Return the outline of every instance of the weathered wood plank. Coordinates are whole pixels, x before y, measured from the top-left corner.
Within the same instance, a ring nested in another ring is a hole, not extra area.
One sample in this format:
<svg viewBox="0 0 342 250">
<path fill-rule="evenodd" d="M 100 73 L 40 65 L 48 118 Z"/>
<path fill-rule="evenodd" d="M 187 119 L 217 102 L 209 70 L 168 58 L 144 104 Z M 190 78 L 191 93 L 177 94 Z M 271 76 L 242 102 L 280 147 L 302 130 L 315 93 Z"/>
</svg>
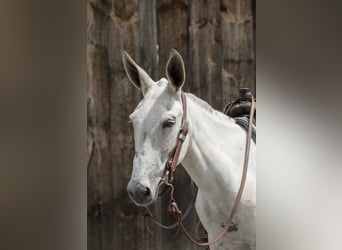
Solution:
<svg viewBox="0 0 342 250">
<path fill-rule="evenodd" d="M 147 0 L 145 1 L 139 1 L 139 53 L 139 57 L 137 60 L 142 68 L 151 76 L 153 80 L 158 80 L 158 63 L 157 34 L 156 11 L 156 0 Z"/>
<path fill-rule="evenodd" d="M 144 242 L 144 227 L 142 219 L 136 207 L 130 202 L 126 192 L 126 186 L 130 175 L 131 163 L 133 148 L 131 128 L 127 124 L 127 116 L 134 108 L 140 97 L 128 81 L 123 69 L 121 59 L 121 52 L 125 49 L 134 55 L 136 51 L 138 22 L 137 1 L 93 1 L 88 3 L 88 101 L 88 133 L 90 144 L 94 146 L 94 152 L 88 170 L 88 249 L 141 249 L 141 242 Z"/>
<path fill-rule="evenodd" d="M 145 1 L 139 1 L 138 9 L 139 15 L 139 46 L 138 44 L 139 55 L 137 58 L 137 63 L 150 75 L 153 80 L 158 80 L 158 66 L 157 35 L 156 12 L 156 0 L 147 0 Z M 144 230 L 144 242 L 142 242 L 145 249 L 162 249 L 161 230 L 160 228 L 154 228 L 150 226 L 150 223 L 146 222 L 153 232 L 153 236 L 145 227 Z M 153 214 L 159 222 L 161 218 L 161 203 L 159 202 L 150 208 Z"/>
<path fill-rule="evenodd" d="M 100 26 L 108 30 L 108 23 L 106 15 L 107 5 L 103 4 L 97 4 L 94 2 L 88 2 L 88 36 L 89 36 L 87 48 L 88 84 L 88 151 L 92 157 L 89 157 L 88 174 L 88 246 L 93 249 L 109 249 L 113 241 L 112 237 L 110 236 L 113 232 L 111 223 L 102 223 L 105 221 L 113 221 L 111 209 L 112 205 L 111 155 L 110 148 L 110 123 L 109 119 L 110 115 L 110 97 L 109 56 L 106 36 L 102 33 L 98 32 Z"/>
<path fill-rule="evenodd" d="M 171 49 L 176 49 L 182 56 L 184 60 L 186 71 L 188 66 L 188 25 L 187 21 L 188 15 L 188 6 L 187 1 L 177 0 L 179 1 L 172 1 L 162 0 L 158 1 L 157 10 L 157 20 L 158 36 L 159 58 L 159 77 L 165 77 L 166 73 L 165 74 L 166 65 Z M 187 84 L 184 85 L 186 91 L 188 88 Z"/>
<path fill-rule="evenodd" d="M 208 102 L 216 109 L 222 109 L 222 100 L 221 67 L 221 58 L 222 54 L 221 43 L 220 14 L 219 16 L 220 3 L 217 1 L 209 1 L 202 0 L 198 1 L 190 1 L 190 23 L 189 30 L 190 34 L 189 41 L 189 63 L 191 66 L 189 72 L 191 91 Z"/>
<path fill-rule="evenodd" d="M 222 0 L 220 12 L 221 17 L 222 43 L 224 49 L 222 51 L 222 73 L 223 91 L 224 95 L 227 99 L 232 100 L 238 95 L 238 91 L 240 87 L 249 87 L 255 94 L 255 60 L 253 22 L 252 0 L 246 0 L 237 1 L 231 0 Z"/>
</svg>

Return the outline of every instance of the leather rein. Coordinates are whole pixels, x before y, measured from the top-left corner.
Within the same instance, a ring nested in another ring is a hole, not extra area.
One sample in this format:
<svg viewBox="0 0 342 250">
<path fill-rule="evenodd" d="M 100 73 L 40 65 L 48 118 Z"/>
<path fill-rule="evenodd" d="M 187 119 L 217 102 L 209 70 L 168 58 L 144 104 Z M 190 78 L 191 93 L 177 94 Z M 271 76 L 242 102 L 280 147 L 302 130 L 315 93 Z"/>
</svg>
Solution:
<svg viewBox="0 0 342 250">
<path fill-rule="evenodd" d="M 180 129 L 178 136 L 176 145 L 171 154 L 166 164 L 164 175 L 162 180 L 167 186 L 171 188 L 170 201 L 169 208 L 170 212 L 174 214 L 177 219 L 176 223 L 169 226 L 164 225 L 154 220 L 152 214 L 147 207 L 144 207 L 148 213 L 144 214 L 151 218 L 152 222 L 165 229 L 170 229 L 174 228 L 179 225 L 181 227 L 185 234 L 194 244 L 202 246 L 208 246 L 213 244 L 220 240 L 225 234 L 228 230 L 230 226 L 237 211 L 241 198 L 246 181 L 249 157 L 251 140 L 252 140 L 252 128 L 255 105 L 255 101 L 253 95 L 251 98 L 251 105 L 248 130 L 246 140 L 245 153 L 242 177 L 241 180 L 239 190 L 229 217 L 222 230 L 213 240 L 206 242 L 199 242 L 193 238 L 185 227 L 183 223 L 184 219 L 189 213 L 192 203 L 187 209 L 183 217 L 181 211 L 176 201 L 173 196 L 174 188 L 172 184 L 173 178 L 173 174 L 176 169 L 183 143 L 185 140 L 189 130 L 188 126 L 187 115 L 187 102 L 185 94 L 181 92 L 183 111 L 182 123 Z M 193 197 L 193 203 L 195 200 Z"/>
</svg>

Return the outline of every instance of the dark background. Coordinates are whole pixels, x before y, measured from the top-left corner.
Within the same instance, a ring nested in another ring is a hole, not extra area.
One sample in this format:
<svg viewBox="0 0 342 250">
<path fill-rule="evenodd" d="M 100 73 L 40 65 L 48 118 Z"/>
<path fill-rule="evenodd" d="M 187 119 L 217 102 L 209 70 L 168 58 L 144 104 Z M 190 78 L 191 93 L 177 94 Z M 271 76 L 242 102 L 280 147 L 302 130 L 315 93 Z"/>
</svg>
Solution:
<svg viewBox="0 0 342 250">
<path fill-rule="evenodd" d="M 8 250 L 69 250 L 87 250 L 87 40 L 87 3 L 83 1 L 12 1 L 2 1 L 0 11 L 0 134 L 0 248 Z M 261 1 L 257 4 L 257 75 L 258 110 L 257 235 L 257 249 L 266 250 L 310 249 L 315 250 L 338 250 L 342 249 L 340 237 L 342 220 L 341 183 L 342 172 L 341 163 L 341 78 L 341 3 L 337 1 Z M 130 51 L 131 55 L 138 59 L 138 53 Z"/>
<path fill-rule="evenodd" d="M 125 49 L 148 73 L 155 81 L 165 76 L 165 66 L 171 49 L 177 49 L 183 57 L 186 68 L 186 83 L 183 90 L 197 95 L 217 109 L 222 110 L 225 103 L 236 98 L 240 87 L 249 87 L 255 93 L 255 15 L 255 4 L 250 0 L 195 1 L 179 0 L 153 0 L 141 1 L 132 0 L 128 1 L 89 1 L 87 5 L 87 38 L 88 92 L 88 121 L 88 249 L 199 249 L 187 239 L 182 232 L 177 233 L 177 229 L 168 231 L 144 222 L 142 211 L 130 201 L 126 189 L 131 173 L 134 150 L 132 126 L 127 123 L 128 117 L 140 100 L 140 92 L 128 81 L 122 65 L 121 53 Z M 183 169 L 179 168 L 176 173 L 175 195 L 184 212 L 192 199 L 195 188 Z M 168 199 L 167 195 L 153 209 L 154 214 L 165 224 L 171 224 L 174 220 L 167 212 Z M 194 209 L 186 222 L 187 226 L 193 233 L 197 220 Z M 146 223 L 155 234 L 150 234 L 146 228 Z"/>
</svg>

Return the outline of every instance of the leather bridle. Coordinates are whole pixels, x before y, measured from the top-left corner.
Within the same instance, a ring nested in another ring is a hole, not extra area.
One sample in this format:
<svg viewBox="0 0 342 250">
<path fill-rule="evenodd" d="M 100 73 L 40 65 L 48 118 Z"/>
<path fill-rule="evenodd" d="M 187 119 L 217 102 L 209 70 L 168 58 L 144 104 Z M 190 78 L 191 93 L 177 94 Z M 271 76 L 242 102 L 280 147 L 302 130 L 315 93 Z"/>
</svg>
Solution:
<svg viewBox="0 0 342 250">
<path fill-rule="evenodd" d="M 189 131 L 187 117 L 187 100 L 185 95 L 182 91 L 181 94 L 183 110 L 183 113 L 181 125 L 178 136 L 176 145 L 170 155 L 168 160 L 166 164 L 165 173 L 166 182 L 172 183 L 173 179 L 173 174 L 175 171 L 178 165 L 177 164 L 183 144 Z"/>
<path fill-rule="evenodd" d="M 173 196 L 174 188 L 172 184 L 173 178 L 173 174 L 176 169 L 183 143 L 184 142 L 189 131 L 187 117 L 187 102 L 185 94 L 181 92 L 182 103 L 183 109 L 183 114 L 182 121 L 175 148 L 172 151 L 166 165 L 164 176 L 162 180 L 165 184 L 171 188 L 171 195 L 169 209 L 170 207 L 170 212 L 177 216 L 177 222 L 170 226 L 166 226 L 154 220 L 151 213 L 145 206 L 145 209 L 150 213 L 146 214 L 151 217 L 152 221 L 156 224 L 166 229 L 171 229 L 178 225 L 182 228 L 187 237 L 194 243 L 201 246 L 208 246 L 213 244 L 220 240 L 228 230 L 237 211 L 241 198 L 245 184 L 246 180 L 248 165 L 250 147 L 252 136 L 252 129 L 253 119 L 255 107 L 255 101 L 253 95 L 251 98 L 251 106 L 249 120 L 249 125 L 246 140 L 244 163 L 243 168 L 243 172 L 238 193 L 229 217 L 225 225 L 220 233 L 212 240 L 208 242 L 200 242 L 194 239 L 190 234 L 185 227 L 183 223 L 184 219 L 188 213 L 189 208 L 183 217 L 181 211 Z"/>
</svg>

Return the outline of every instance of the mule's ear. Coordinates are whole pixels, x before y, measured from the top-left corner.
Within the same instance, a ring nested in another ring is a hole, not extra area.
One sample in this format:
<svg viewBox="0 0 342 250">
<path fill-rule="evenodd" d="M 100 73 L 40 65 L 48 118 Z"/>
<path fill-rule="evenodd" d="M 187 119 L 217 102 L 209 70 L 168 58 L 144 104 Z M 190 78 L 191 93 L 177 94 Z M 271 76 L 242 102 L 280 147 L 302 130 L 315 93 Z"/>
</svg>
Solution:
<svg viewBox="0 0 342 250">
<path fill-rule="evenodd" d="M 185 69 L 183 59 L 179 53 L 176 50 L 172 49 L 170 53 L 170 56 L 167 63 L 166 68 L 166 75 L 168 79 L 168 81 L 172 89 L 176 91 L 181 90 L 182 87 L 185 81 Z"/>
<path fill-rule="evenodd" d="M 145 71 L 135 63 L 133 59 L 130 57 L 126 51 L 123 51 L 122 56 L 122 57 L 124 68 L 128 77 L 135 87 L 136 87 L 141 90 L 142 94 L 145 95 L 148 90 L 154 83 L 153 81 Z"/>
</svg>

